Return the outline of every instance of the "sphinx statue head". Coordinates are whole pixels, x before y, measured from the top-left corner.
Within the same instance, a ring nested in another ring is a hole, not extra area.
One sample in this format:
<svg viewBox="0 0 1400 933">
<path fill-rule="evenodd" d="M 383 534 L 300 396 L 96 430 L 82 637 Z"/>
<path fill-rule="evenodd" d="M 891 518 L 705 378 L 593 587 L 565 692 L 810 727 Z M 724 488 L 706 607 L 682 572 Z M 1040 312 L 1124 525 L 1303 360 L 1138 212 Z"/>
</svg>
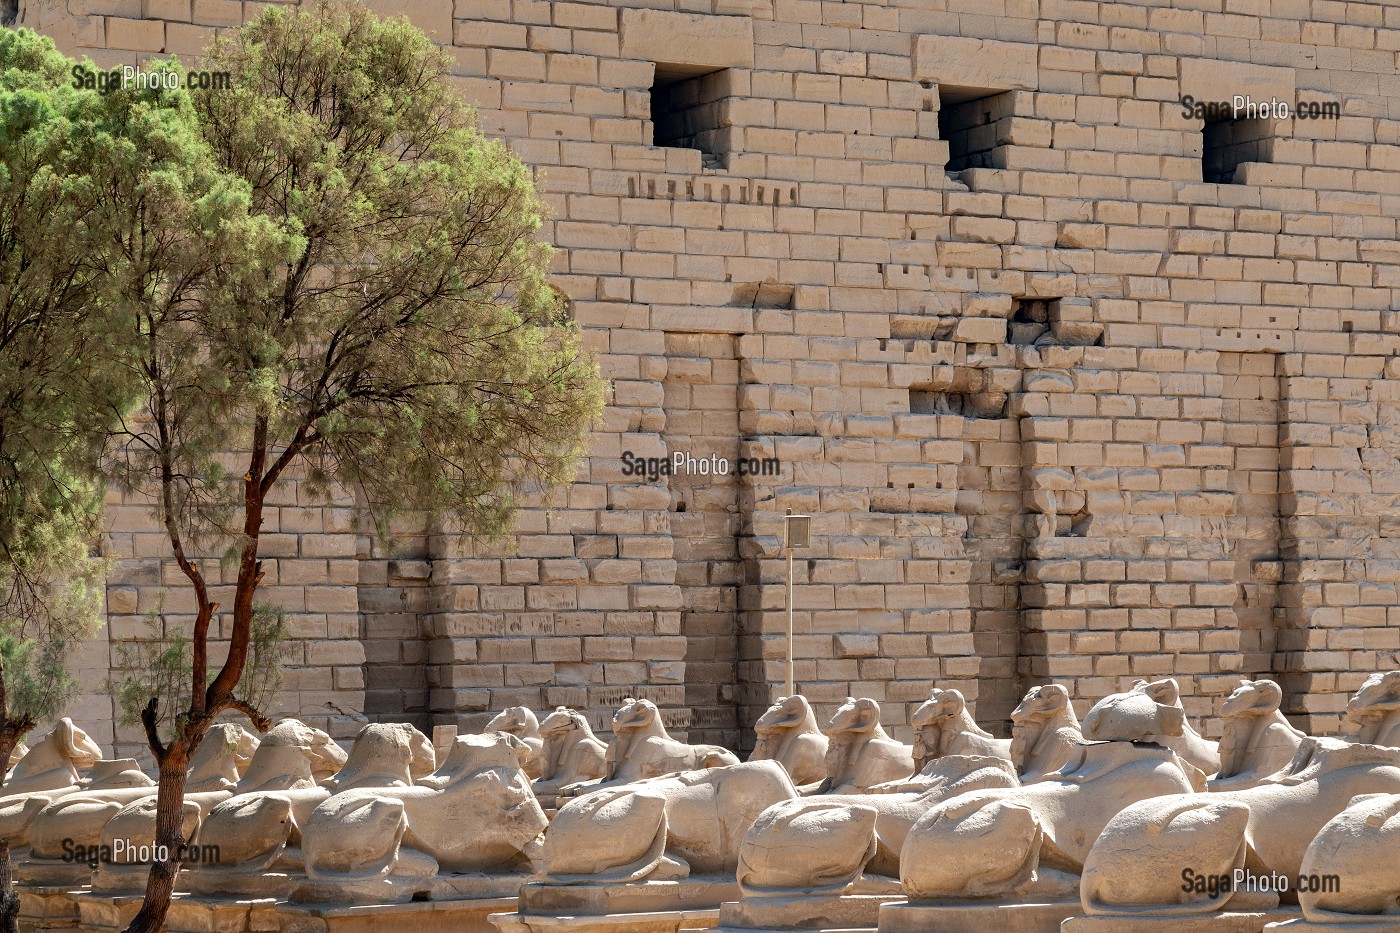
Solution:
<svg viewBox="0 0 1400 933">
<path fill-rule="evenodd" d="M 59 720 L 50 732 L 13 766 L 5 782 L 4 794 L 8 795 L 56 789 L 75 786 L 79 779 L 79 772 L 90 768 L 103 757 L 102 748 L 83 730 L 66 717 Z"/>
<path fill-rule="evenodd" d="M 238 792 L 243 793 L 259 790 L 281 790 L 302 786 L 312 786 L 331 779 L 347 761 L 347 754 L 327 733 L 294 719 L 282 719 L 265 734 L 249 762 L 241 771 Z"/>
<path fill-rule="evenodd" d="M 756 744 L 748 760 L 775 760 L 781 763 L 795 782 L 800 785 L 821 781 L 826 775 L 824 760 L 827 752 L 828 741 L 818 725 L 814 711 L 805 697 L 795 694 L 789 697 L 779 697 L 755 722 Z"/>
<path fill-rule="evenodd" d="M 1085 739 L 1092 741 L 1153 741 L 1155 737 L 1179 737 L 1183 735 L 1185 718 L 1184 711 L 1179 706 L 1161 702 L 1142 690 L 1136 689 L 1107 696 L 1093 706 L 1083 721 L 1082 731 Z"/>
<path fill-rule="evenodd" d="M 507 708 L 494 716 L 488 723 L 483 732 L 504 732 L 520 738 L 539 736 L 539 722 L 534 712 L 522 705 Z"/>
<path fill-rule="evenodd" d="M 966 700 L 960 690 L 932 688 L 929 698 L 912 714 L 911 723 L 915 730 L 914 765 L 916 772 L 922 770 L 927 761 L 947 755 L 987 756 L 1009 758 L 1009 741 L 995 739 L 991 734 L 977 725 L 968 709 Z"/>
<path fill-rule="evenodd" d="M 874 699 L 848 697 L 832 716 L 824 729 L 829 743 L 825 761 L 827 775 L 817 792 L 862 793 L 877 785 L 909 777 L 914 771 L 913 748 L 891 738 L 882 727 L 880 706 Z"/>
<path fill-rule="evenodd" d="M 371 723 L 361 730 L 343 767 L 326 785 L 337 792 L 357 787 L 407 786 L 432 773 L 436 767 L 435 752 L 431 740 L 410 725 L 399 723 Z"/>
<path fill-rule="evenodd" d="M 542 754 L 544 742 L 539 730 L 539 723 L 533 711 L 523 706 L 514 706 L 504 710 L 491 719 L 484 732 L 499 732 L 511 735 L 524 743 L 529 749 L 529 754 L 524 764 L 525 771 L 531 779 L 540 778 L 543 768 Z"/>
<path fill-rule="evenodd" d="M 1083 739 L 1080 725 L 1070 702 L 1068 690 L 1060 684 L 1047 684 L 1030 688 L 1012 714 L 1012 741 L 1010 749 L 1011 758 L 1023 782 L 1037 780 L 1058 770 L 1068 761 L 1076 744 Z"/>
<path fill-rule="evenodd" d="M 1348 702 L 1346 709 L 1346 720 L 1353 728 L 1351 739 L 1357 743 L 1393 746 L 1400 746 L 1400 671 L 1388 671 L 1371 674 Z"/>
<path fill-rule="evenodd" d="M 615 735 L 645 731 L 650 732 L 658 730 L 665 735 L 665 728 L 661 721 L 659 710 L 655 703 L 646 699 L 629 698 L 625 699 L 613 717 L 612 726 Z"/>
</svg>

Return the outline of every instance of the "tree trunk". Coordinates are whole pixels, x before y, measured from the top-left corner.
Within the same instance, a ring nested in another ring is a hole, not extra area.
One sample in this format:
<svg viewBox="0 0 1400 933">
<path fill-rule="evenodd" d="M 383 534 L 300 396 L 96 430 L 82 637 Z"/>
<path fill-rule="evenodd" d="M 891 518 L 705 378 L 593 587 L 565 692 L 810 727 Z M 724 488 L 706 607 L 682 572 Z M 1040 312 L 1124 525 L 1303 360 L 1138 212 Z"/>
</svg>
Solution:
<svg viewBox="0 0 1400 933">
<path fill-rule="evenodd" d="M 167 858 L 152 865 L 142 907 L 127 928 L 125 933 L 160 933 L 164 928 L 165 919 L 173 896 L 176 879 L 180 870 L 182 849 L 185 842 L 182 832 L 183 800 L 189 760 L 192 751 L 190 738 L 182 736 L 173 741 L 160 761 L 155 841 L 157 847 L 165 847 Z M 197 746 L 198 736 L 192 740 Z"/>
<path fill-rule="evenodd" d="M 17 933 L 18 929 L 17 923 L 20 906 L 19 894 L 13 889 L 13 872 L 8 841 L 0 837 L 0 893 L 0 920 L 0 930 L 4 933 Z"/>
<path fill-rule="evenodd" d="M 18 917 L 20 906 L 20 897 L 13 887 L 13 869 L 8 841 L 0 836 L 0 933 L 18 933 Z M 9 762 L 18 738 L 16 730 L 22 726 L 0 730 L 0 785 L 2 785 L 9 768 Z"/>
</svg>

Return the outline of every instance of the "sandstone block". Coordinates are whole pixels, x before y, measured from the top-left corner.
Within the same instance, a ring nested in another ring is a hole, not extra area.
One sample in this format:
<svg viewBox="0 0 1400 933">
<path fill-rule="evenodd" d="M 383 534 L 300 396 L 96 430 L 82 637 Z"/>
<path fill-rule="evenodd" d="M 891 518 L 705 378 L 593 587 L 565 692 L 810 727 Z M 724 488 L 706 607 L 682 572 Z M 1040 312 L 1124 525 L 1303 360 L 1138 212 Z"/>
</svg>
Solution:
<svg viewBox="0 0 1400 933">
<path fill-rule="evenodd" d="M 241 25 L 243 18 L 242 4 L 236 0 L 193 0 L 191 19 L 196 24 L 219 26 L 232 26 Z"/>
<path fill-rule="evenodd" d="M 366 7 L 380 16 L 389 17 L 406 16 L 408 20 L 431 38 L 443 43 L 451 43 L 453 39 L 453 0 L 415 0 L 411 3 L 404 3 L 399 0 L 364 0 Z"/>
<path fill-rule="evenodd" d="M 1193 96 L 1197 101 L 1231 101 L 1235 95 L 1244 95 L 1261 102 L 1275 98 L 1292 106 L 1295 100 L 1295 74 L 1294 69 L 1208 59 L 1182 59 L 1180 67 L 1180 94 Z"/>
<path fill-rule="evenodd" d="M 749 17 L 709 15 L 645 9 L 622 10 L 620 29 L 622 57 L 709 70 L 733 67 L 752 67 L 754 63 L 753 21 Z"/>
<path fill-rule="evenodd" d="M 1033 89 L 1038 86 L 1038 48 L 1030 44 L 950 36 L 920 35 L 916 39 L 914 76 L 916 80 L 931 81 L 951 87 L 997 90 Z"/>
<path fill-rule="evenodd" d="M 160 21 L 128 19 L 110 16 L 107 20 L 107 45 L 113 49 L 139 51 L 163 51 L 165 44 L 165 24 Z"/>
</svg>

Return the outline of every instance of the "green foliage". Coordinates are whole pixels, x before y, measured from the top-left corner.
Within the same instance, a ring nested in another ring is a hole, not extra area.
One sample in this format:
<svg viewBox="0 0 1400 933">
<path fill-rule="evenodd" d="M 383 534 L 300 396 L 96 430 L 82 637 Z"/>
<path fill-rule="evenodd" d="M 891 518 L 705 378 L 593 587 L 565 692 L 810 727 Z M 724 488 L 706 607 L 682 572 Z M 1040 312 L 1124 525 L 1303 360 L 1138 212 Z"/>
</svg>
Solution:
<svg viewBox="0 0 1400 933">
<path fill-rule="evenodd" d="M 217 451 L 250 450 L 249 465 L 269 484 L 300 456 L 316 489 L 353 488 L 383 533 L 394 516 L 408 512 L 455 519 L 458 528 L 483 535 L 503 532 L 522 493 L 569 478 L 586 430 L 602 409 L 602 383 L 546 279 L 551 251 L 534 239 L 544 213 L 528 171 L 501 143 L 484 139 L 449 84 L 447 57 L 405 21 L 380 21 L 350 3 L 322 3 L 299 10 L 268 9 L 257 21 L 215 43 L 209 67 L 232 72 L 234 88 L 195 94 L 204 134 L 221 166 L 247 183 L 253 217 L 266 221 L 268 253 L 284 256 L 245 275 L 244 260 L 217 259 L 219 288 L 206 292 L 177 355 L 187 370 L 171 366 L 170 417 L 180 424 L 179 442 L 170 448 L 186 494 L 174 511 L 204 517 L 203 529 L 227 530 L 245 504 L 244 469 L 222 470 Z"/>
<path fill-rule="evenodd" d="M 291 655 L 292 644 L 286 641 L 288 629 L 284 610 L 267 604 L 258 604 L 252 619 L 249 659 L 235 693 L 255 709 L 266 710 L 282 684 L 283 667 Z"/>
<path fill-rule="evenodd" d="M 174 735 L 176 718 L 190 708 L 191 639 L 179 626 L 161 624 L 162 608 L 158 608 L 147 615 L 144 635 L 119 642 L 116 647 L 119 663 L 104 688 L 116 701 L 119 725 L 125 726 L 140 725 L 142 711 L 151 697 L 162 698 L 158 713 L 158 729 L 166 740 Z M 255 708 L 264 709 L 281 687 L 284 667 L 293 646 L 286 642 L 287 626 L 283 609 L 260 603 L 254 612 L 249 660 L 238 688 L 238 696 Z M 208 672 L 206 682 L 212 679 L 214 673 Z"/>
<path fill-rule="evenodd" d="M 172 731 L 176 715 L 188 707 L 190 697 L 188 673 L 191 663 L 189 637 L 177 628 L 168 633 L 163 631 L 159 609 L 147 615 L 146 623 L 147 637 L 124 640 L 116 645 L 119 662 L 114 671 L 115 676 L 104 684 L 104 689 L 116 699 L 119 725 L 130 726 L 139 725 L 141 711 L 152 696 L 162 698 L 158 721 L 162 732 L 168 734 Z"/>
<path fill-rule="evenodd" d="M 62 666 L 66 652 L 90 634 L 101 621 L 103 563 L 89 553 L 99 534 L 104 489 L 97 469 L 109 426 L 130 407 L 132 382 L 119 363 L 121 329 L 112 313 L 120 286 L 98 260 L 129 227 L 119 188 L 93 154 L 94 144 L 131 145 L 112 136 L 110 105 L 95 93 L 73 89 L 69 80 L 72 62 L 32 31 L 0 29 L 0 663 L 0 717 L 22 729 L 56 714 L 74 685 Z"/>
</svg>

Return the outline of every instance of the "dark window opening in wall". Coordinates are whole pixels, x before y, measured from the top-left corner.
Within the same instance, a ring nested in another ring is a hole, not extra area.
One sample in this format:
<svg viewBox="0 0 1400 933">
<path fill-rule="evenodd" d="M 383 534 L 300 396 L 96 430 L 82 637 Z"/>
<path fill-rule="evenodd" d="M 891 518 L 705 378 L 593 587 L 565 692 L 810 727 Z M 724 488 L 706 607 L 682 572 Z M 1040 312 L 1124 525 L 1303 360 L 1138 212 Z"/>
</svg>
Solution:
<svg viewBox="0 0 1400 933">
<path fill-rule="evenodd" d="M 695 149 L 702 153 L 702 167 L 714 169 L 723 168 L 733 147 L 733 130 L 729 123 L 728 101 L 732 90 L 731 75 L 728 69 L 698 74 L 695 68 L 657 63 L 651 98 L 652 146 Z"/>
<path fill-rule="evenodd" d="M 955 415 L 972 419 L 1005 417 L 1006 396 L 992 393 L 943 391 L 929 388 L 910 388 L 910 410 L 912 414 Z"/>
<path fill-rule="evenodd" d="M 988 89 L 964 88 L 939 85 L 939 137 L 948 143 L 949 155 L 946 170 L 949 174 L 976 167 L 1005 167 L 1004 150 L 1015 101 L 1014 92 L 1000 92 Z"/>
<path fill-rule="evenodd" d="M 1053 337 L 1051 332 L 1052 320 L 1052 308 L 1054 321 L 1058 321 L 1058 299 L 1028 298 L 1016 298 L 1014 302 L 1013 314 L 1010 319 L 1009 338 L 1008 342 L 1017 345 L 1034 345 L 1038 343 L 1048 343 Z"/>
<path fill-rule="evenodd" d="M 1272 146 L 1274 135 L 1273 118 L 1251 118 L 1227 119 L 1205 122 L 1202 132 L 1202 178 L 1205 183 L 1238 184 L 1245 181 L 1237 170 L 1245 163 L 1266 163 L 1272 161 Z"/>
</svg>

